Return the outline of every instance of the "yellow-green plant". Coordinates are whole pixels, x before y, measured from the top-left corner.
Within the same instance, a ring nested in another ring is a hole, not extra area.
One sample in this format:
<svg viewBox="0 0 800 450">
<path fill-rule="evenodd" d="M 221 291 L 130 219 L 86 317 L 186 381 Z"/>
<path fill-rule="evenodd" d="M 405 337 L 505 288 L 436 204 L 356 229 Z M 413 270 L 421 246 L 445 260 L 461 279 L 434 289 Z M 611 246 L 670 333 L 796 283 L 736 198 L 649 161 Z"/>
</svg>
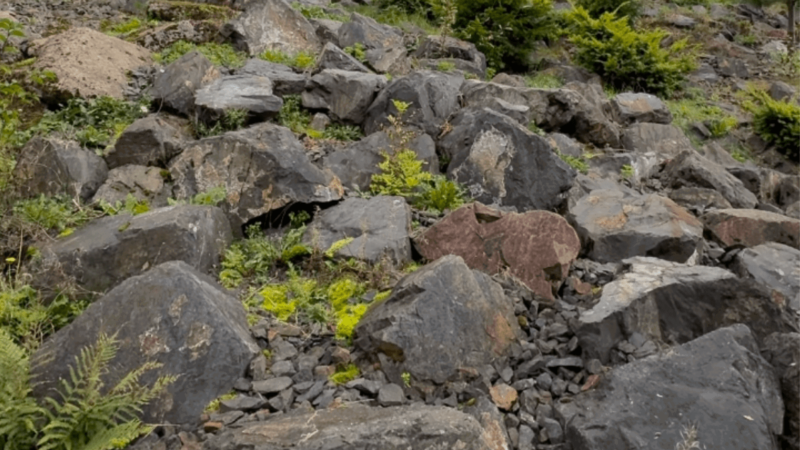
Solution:
<svg viewBox="0 0 800 450">
<path fill-rule="evenodd" d="M 352 56 L 359 61 L 363 63 L 366 61 L 366 54 L 364 45 L 357 41 L 354 45 L 350 46 L 344 48 L 343 51 Z"/>
<path fill-rule="evenodd" d="M 757 134 L 770 144 L 775 145 L 776 149 L 794 161 L 800 160 L 800 107 L 792 101 L 780 101 L 772 99 L 766 92 L 752 90 L 752 94 L 760 104 L 754 111 L 754 128 Z"/>
<path fill-rule="evenodd" d="M 205 56 L 209 61 L 215 65 L 231 68 L 238 68 L 244 65 L 247 58 L 246 53 L 235 50 L 231 44 L 219 44 L 211 42 L 205 43 L 199 45 L 182 40 L 172 44 L 160 52 L 153 54 L 154 60 L 160 64 L 167 65 L 175 61 L 184 55 L 194 50 L 196 50 Z"/>
<path fill-rule="evenodd" d="M 360 370 L 354 364 L 350 364 L 342 368 L 337 369 L 336 372 L 329 377 L 329 380 L 335 384 L 338 385 L 344 384 L 355 379 L 360 375 Z"/>
<path fill-rule="evenodd" d="M 588 172 L 589 166 L 583 157 L 574 157 L 570 155 L 558 152 L 558 156 L 571 167 L 581 173 L 585 174 Z"/>
<path fill-rule="evenodd" d="M 260 58 L 270 62 L 282 64 L 301 70 L 305 70 L 313 67 L 316 61 L 316 57 L 313 53 L 302 51 L 293 55 L 289 55 L 279 50 L 266 49 L 260 56 Z"/>
</svg>

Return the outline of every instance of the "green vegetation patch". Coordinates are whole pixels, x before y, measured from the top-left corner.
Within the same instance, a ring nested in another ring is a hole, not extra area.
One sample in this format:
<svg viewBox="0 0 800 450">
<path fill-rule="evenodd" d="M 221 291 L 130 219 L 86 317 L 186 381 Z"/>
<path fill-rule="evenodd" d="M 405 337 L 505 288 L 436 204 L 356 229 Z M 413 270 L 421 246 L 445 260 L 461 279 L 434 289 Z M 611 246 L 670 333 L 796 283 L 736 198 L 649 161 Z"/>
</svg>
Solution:
<svg viewBox="0 0 800 450">
<path fill-rule="evenodd" d="M 688 132 L 692 123 L 699 122 L 704 124 L 709 130 L 713 137 L 721 137 L 727 135 L 731 130 L 737 126 L 738 120 L 718 107 L 708 104 L 708 100 L 698 96 L 694 97 L 685 97 L 681 99 L 665 101 L 673 117 L 673 124 Z"/>
<path fill-rule="evenodd" d="M 242 67 L 245 63 L 247 59 L 246 53 L 235 50 L 231 44 L 205 43 L 199 45 L 181 40 L 172 44 L 160 52 L 153 54 L 154 60 L 163 65 L 167 65 L 177 60 L 184 55 L 194 50 L 196 50 L 202 54 L 213 64 L 217 66 L 222 66 L 234 69 Z"/>
<path fill-rule="evenodd" d="M 267 49 L 259 57 L 264 60 L 275 63 L 286 65 L 299 70 L 306 70 L 312 68 L 316 62 L 316 56 L 312 53 L 303 51 L 292 55 L 286 53 L 279 50 L 271 50 Z"/>
<path fill-rule="evenodd" d="M 549 89 L 556 89 L 562 87 L 564 83 L 563 79 L 555 75 L 542 72 L 540 72 L 533 75 L 525 76 L 525 82 L 528 88 Z"/>
</svg>

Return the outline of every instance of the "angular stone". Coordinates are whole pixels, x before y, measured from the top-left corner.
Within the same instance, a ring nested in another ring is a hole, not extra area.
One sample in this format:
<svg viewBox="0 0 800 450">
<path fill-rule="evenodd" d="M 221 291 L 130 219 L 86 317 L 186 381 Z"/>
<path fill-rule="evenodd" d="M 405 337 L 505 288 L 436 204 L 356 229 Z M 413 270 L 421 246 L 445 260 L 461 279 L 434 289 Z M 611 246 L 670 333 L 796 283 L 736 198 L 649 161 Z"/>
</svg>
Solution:
<svg viewBox="0 0 800 450">
<path fill-rule="evenodd" d="M 391 383 L 382 386 L 379 390 L 377 400 L 379 405 L 386 407 L 399 406 L 405 403 L 405 395 L 402 387 L 396 384 Z"/>
<path fill-rule="evenodd" d="M 403 34 L 399 29 L 379 23 L 373 19 L 356 13 L 352 13 L 349 20 L 340 26 L 338 32 L 338 45 L 342 48 L 353 46 L 358 43 L 364 46 L 366 61 L 377 73 L 390 73 L 402 75 L 408 72 L 409 66 L 406 56 L 407 52 L 403 39 Z"/>
<path fill-rule="evenodd" d="M 652 123 L 634 123 L 623 132 L 621 139 L 622 146 L 627 150 L 644 154 L 652 154 L 660 161 L 677 156 L 684 151 L 694 151 L 691 141 L 685 135 L 681 129 L 671 125 Z"/>
<path fill-rule="evenodd" d="M 685 262 L 694 254 L 703 235 L 702 224 L 692 215 L 669 199 L 654 194 L 646 195 L 627 194 L 614 190 L 597 190 L 578 201 L 566 217 L 574 227 L 581 239 L 586 257 L 599 262 L 617 262 L 633 256 L 652 256 L 676 262 Z"/>
<path fill-rule="evenodd" d="M 104 160 L 94 153 L 83 148 L 76 142 L 50 138 L 34 137 L 20 150 L 20 157 L 14 169 L 14 178 L 20 181 L 20 192 L 25 198 L 42 195 L 50 196 L 60 194 L 79 197 L 85 201 L 90 199 L 108 176 L 108 168 Z"/>
<path fill-rule="evenodd" d="M 110 151 L 106 152 L 104 157 L 108 165 L 112 169 L 126 165 L 153 166 L 165 166 L 168 161 L 180 153 L 185 142 L 191 139 L 188 122 L 165 114 L 153 114 L 136 121 L 126 128 Z"/>
<path fill-rule="evenodd" d="M 274 94 L 282 97 L 288 95 L 293 95 L 302 93 L 305 88 L 307 81 L 307 75 L 294 72 L 290 67 L 280 64 L 269 62 L 256 57 L 247 61 L 245 65 L 235 72 L 240 75 L 249 75 L 259 77 L 265 77 L 272 81 Z"/>
<path fill-rule="evenodd" d="M 783 450 L 796 450 L 800 444 L 800 334 L 795 333 L 775 333 L 768 336 L 764 341 L 761 347 L 761 355 L 772 365 L 781 385 L 781 391 L 785 407 L 784 426 L 783 433 L 780 437 Z"/>
<path fill-rule="evenodd" d="M 675 188 L 680 188 L 686 186 L 693 186 L 712 189 L 718 192 L 735 208 L 754 208 L 758 201 L 755 195 L 747 189 L 741 181 L 730 173 L 721 165 L 715 163 L 692 151 L 684 151 L 666 164 L 659 177 L 665 185 Z"/>
<path fill-rule="evenodd" d="M 635 122 L 647 122 L 665 124 L 669 124 L 673 121 L 671 113 L 664 102 L 656 96 L 650 94 L 640 93 L 622 93 L 616 95 L 611 101 L 614 116 L 617 121 L 625 126 Z"/>
<path fill-rule="evenodd" d="M 148 361 L 162 363 L 163 367 L 147 373 L 139 380 L 146 385 L 151 383 L 160 375 L 176 375 L 178 380 L 168 386 L 164 394 L 143 407 L 143 421 L 150 423 L 194 424 L 206 405 L 212 400 L 230 391 L 235 380 L 244 375 L 247 365 L 260 350 L 248 332 L 246 315 L 241 303 L 206 276 L 181 261 L 171 261 L 156 267 L 142 275 L 129 278 L 88 307 L 75 321 L 45 341 L 32 357 L 36 363 L 32 372 L 35 383 L 35 396 L 40 399 L 47 395 L 58 399 L 55 389 L 60 388 L 59 379 L 69 379 L 69 369 L 81 350 L 96 343 L 99 335 L 116 336 L 119 350 L 103 378 L 106 388 L 112 387 L 131 371 Z"/>
<path fill-rule="evenodd" d="M 223 34 L 229 37 L 237 48 L 247 52 L 252 56 L 258 55 L 265 50 L 277 50 L 292 55 L 303 51 L 315 54 L 321 49 L 321 43 L 317 37 L 315 28 L 301 13 L 284 0 L 265 0 L 257 2 L 250 2 L 243 13 L 223 27 Z"/>
<path fill-rule="evenodd" d="M 233 75 L 220 78 L 199 89 L 195 95 L 195 104 L 201 116 L 208 120 L 220 120 L 229 109 L 238 109 L 247 111 L 250 116 L 257 120 L 263 120 L 276 114 L 283 105 L 283 99 L 273 94 L 273 84 L 270 79 L 266 77 L 247 75 Z"/>
<path fill-rule="evenodd" d="M 703 214 L 707 209 L 721 209 L 732 208 L 731 204 L 724 198 L 722 194 L 713 189 L 693 187 L 681 187 L 676 190 L 669 192 L 669 198 L 677 204 L 698 216 Z"/>
<path fill-rule="evenodd" d="M 350 197 L 340 204 L 320 212 L 308 228 L 303 238 L 305 243 L 324 252 L 341 239 L 352 238 L 351 242 L 337 251 L 335 255 L 349 258 L 356 258 L 376 264 L 385 258 L 396 264 L 403 264 L 411 260 L 411 248 L 409 236 L 411 225 L 411 210 L 402 197 L 375 196 L 369 199 Z"/>
<path fill-rule="evenodd" d="M 304 107 L 317 110 L 324 110 L 328 112 L 334 121 L 360 125 L 364 120 L 366 113 L 376 96 L 386 85 L 386 77 L 369 73 L 353 72 L 336 69 L 326 69 L 312 77 L 306 91 L 302 95 L 302 102 Z"/>
<path fill-rule="evenodd" d="M 463 412 L 471 415 L 476 418 L 489 436 L 490 450 L 508 450 L 512 448 L 504 420 L 503 416 L 494 404 L 484 396 L 480 396 L 473 404 L 464 408 Z"/>
<path fill-rule="evenodd" d="M 783 406 L 780 396 L 778 381 L 769 364 L 759 356 L 758 346 L 745 325 L 734 325 L 710 333 L 684 345 L 670 349 L 667 353 L 637 361 L 615 368 L 596 389 L 574 397 L 571 403 L 558 405 L 567 425 L 566 440 L 574 449 L 599 450 L 628 448 L 632 445 L 655 450 L 674 450 L 678 444 L 684 442 L 688 430 L 693 429 L 701 446 L 710 444 L 731 450 L 778 450 L 775 437 L 782 432 Z"/>
<path fill-rule="evenodd" d="M 339 46 L 339 31 L 344 22 L 336 20 L 324 19 L 310 19 L 310 21 L 315 28 L 316 34 L 322 43 L 327 45 L 329 43 Z"/>
<path fill-rule="evenodd" d="M 514 388 L 505 384 L 500 384 L 493 386 L 490 390 L 490 395 L 494 403 L 502 410 L 511 411 L 518 398 L 518 393 Z"/>
<path fill-rule="evenodd" d="M 415 54 L 416 58 L 452 58 L 470 63 L 474 68 L 472 72 L 482 78 L 485 76 L 486 66 L 486 56 L 478 50 L 474 44 L 448 36 L 437 36 L 429 35 L 424 38 L 417 48 Z"/>
<path fill-rule="evenodd" d="M 333 152 L 324 158 L 323 166 L 329 169 L 340 179 L 343 186 L 353 190 L 364 191 L 369 190 L 372 175 L 382 173 L 378 165 L 384 161 L 382 152 L 389 153 L 400 144 L 398 139 L 392 138 L 385 132 L 379 131 Z M 433 138 L 426 134 L 410 130 L 405 130 L 413 132 L 413 137 L 406 143 L 405 148 L 412 150 L 417 154 L 417 158 L 425 162 L 422 169 L 433 174 L 439 174 L 439 161 Z"/>
<path fill-rule="evenodd" d="M 609 351 L 621 341 L 636 333 L 654 341 L 670 344 L 683 343 L 715 329 L 737 323 L 744 323 L 752 329 L 755 336 L 760 339 L 774 331 L 793 330 L 793 326 L 783 305 L 776 304 L 769 290 L 751 280 L 737 278 L 733 273 L 722 268 L 684 265 L 652 258 L 637 257 L 625 261 L 628 270 L 612 282 L 605 285 L 599 303 L 579 316 L 576 332 L 585 359 L 596 358 L 605 363 L 609 362 Z"/>
<path fill-rule="evenodd" d="M 327 42 L 323 48 L 322 52 L 318 58 L 317 68 L 322 70 L 329 69 L 337 69 L 346 71 L 368 73 L 370 72 L 368 68 L 352 56 L 346 53 L 332 42 Z"/>
<path fill-rule="evenodd" d="M 166 206 L 169 195 L 168 188 L 165 182 L 166 171 L 157 167 L 148 167 L 136 165 L 124 165 L 113 169 L 108 172 L 108 177 L 92 198 L 93 203 L 103 201 L 115 206 L 119 202 L 123 204 L 129 195 L 133 196 L 137 201 L 147 201 L 150 207 Z"/>
<path fill-rule="evenodd" d="M 397 116 L 398 112 L 394 106 L 392 100 L 400 100 L 411 104 L 402 118 L 404 124 L 417 127 L 423 130 L 431 136 L 439 136 L 441 132 L 441 127 L 445 122 L 459 107 L 459 91 L 464 78 L 458 75 L 439 72 L 419 71 L 405 77 L 395 79 L 384 89 L 380 92 L 367 112 L 364 124 L 364 129 L 367 134 L 371 134 L 389 126 L 388 116 Z"/>
<path fill-rule="evenodd" d="M 448 215 L 423 233 L 415 242 L 420 253 L 428 260 L 435 260 L 445 255 L 452 254 L 460 256 L 472 268 L 491 274 L 507 269 L 524 283 L 535 293 L 549 300 L 553 299 L 553 292 L 557 292 L 569 271 L 569 267 L 580 251 L 580 241 L 576 232 L 562 217 L 548 211 L 530 211 L 524 214 L 511 213 L 505 214 L 478 203 L 473 203 L 462 207 Z"/>
<path fill-rule="evenodd" d="M 701 217 L 706 229 L 717 242 L 726 247 L 737 245 L 751 247 L 770 242 L 781 243 L 796 248 L 800 245 L 800 220 L 788 217 L 783 215 L 765 211 L 752 209 L 724 209 L 710 212 Z"/>
<path fill-rule="evenodd" d="M 150 93 L 154 100 L 162 106 L 187 116 L 193 113 L 195 92 L 204 85 L 213 81 L 221 76 L 218 69 L 200 52 L 195 50 L 184 55 L 156 73 Z"/>
<path fill-rule="evenodd" d="M 470 368 L 477 368 L 505 358 L 509 348 L 521 333 L 513 313 L 512 301 L 502 293 L 502 288 L 483 273 L 470 270 L 459 256 L 445 256 L 401 280 L 395 287 L 390 297 L 367 311 L 355 330 L 355 346 L 368 357 L 376 360 L 382 355 L 382 369 L 392 380 L 407 371 L 415 380 L 440 383 L 463 378 Z"/>
<path fill-rule="evenodd" d="M 220 412 L 225 413 L 231 411 L 253 411 L 261 408 L 265 406 L 266 402 L 263 398 L 259 398 L 242 395 L 238 395 L 233 399 L 220 401 Z"/>
<path fill-rule="evenodd" d="M 282 377 L 270 378 L 265 380 L 253 382 L 252 387 L 253 391 L 266 395 L 275 394 L 292 386 L 293 380 L 289 377 Z"/>
<path fill-rule="evenodd" d="M 162 208 L 134 216 L 123 214 L 96 219 L 68 236 L 41 247 L 42 257 L 42 269 L 37 281 L 39 285 L 51 287 L 61 283 L 55 281 L 65 277 L 73 280 L 80 287 L 90 292 L 104 292 L 130 277 L 138 275 L 164 262 L 173 260 L 182 261 L 192 266 L 195 270 L 206 273 L 219 266 L 221 256 L 233 240 L 228 221 L 219 208 L 206 206 L 182 205 Z"/>
<path fill-rule="evenodd" d="M 781 295 L 784 299 L 783 303 L 787 304 L 796 311 L 800 311 L 800 250 L 779 243 L 772 242 L 744 249 L 737 254 L 732 270 L 743 277 L 750 277 Z"/>
<path fill-rule="evenodd" d="M 212 436 L 204 444 L 204 450 L 225 450 L 231 448 L 248 448 L 263 447 L 278 450 L 288 449 L 299 450 L 344 450 L 358 448 L 389 449 L 393 448 L 420 449 L 501 450 L 493 440 L 494 434 L 483 428 L 475 418 L 452 408 L 415 405 L 381 408 L 356 405 L 302 414 L 289 414 L 262 422 L 253 423 L 237 429 L 228 429 L 216 436 Z"/>
<path fill-rule="evenodd" d="M 240 235 L 242 225 L 248 221 L 294 202 L 309 203 L 334 201 L 340 199 L 344 191 L 339 181 L 334 175 L 311 164 L 302 145 L 289 129 L 270 123 L 263 123 L 245 129 L 198 141 L 188 146 L 170 165 L 170 172 L 175 180 L 176 198 L 190 198 L 198 193 L 219 186 L 225 186 L 228 196 L 221 206 L 230 219 L 234 234 Z"/>
<path fill-rule="evenodd" d="M 727 77 L 735 77 L 743 79 L 749 78 L 750 74 L 744 59 L 734 58 L 719 58 L 717 62 L 717 72 L 721 75 Z"/>
<path fill-rule="evenodd" d="M 107 96 L 119 99 L 123 99 L 123 89 L 128 83 L 127 73 L 152 62 L 150 52 L 142 47 L 88 28 L 74 27 L 63 32 L 32 43 L 30 51 L 37 57 L 32 69 L 43 71 L 53 71 L 58 79 L 53 88 L 61 99 L 77 96 L 87 98 L 92 97 Z"/>
<path fill-rule="evenodd" d="M 447 173 L 448 177 L 464 185 L 475 200 L 483 203 L 515 207 L 520 211 L 535 209 L 553 209 L 564 201 L 564 195 L 571 187 L 575 172 L 554 153 L 545 139 L 532 133 L 508 117 L 485 108 L 481 109 L 465 109 L 456 114 L 450 121 L 452 128 L 439 142 L 439 150 L 451 159 Z"/>
</svg>

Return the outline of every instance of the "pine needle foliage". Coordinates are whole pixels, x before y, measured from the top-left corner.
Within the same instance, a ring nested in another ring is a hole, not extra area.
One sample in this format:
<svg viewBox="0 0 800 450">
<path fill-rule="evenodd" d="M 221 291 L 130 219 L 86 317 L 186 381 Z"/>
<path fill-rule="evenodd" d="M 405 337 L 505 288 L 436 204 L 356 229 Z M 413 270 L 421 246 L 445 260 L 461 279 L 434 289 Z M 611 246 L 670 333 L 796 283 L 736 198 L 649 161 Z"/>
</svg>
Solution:
<svg viewBox="0 0 800 450">
<path fill-rule="evenodd" d="M 754 128 L 757 134 L 770 144 L 775 145 L 776 149 L 794 161 L 800 161 L 800 106 L 791 101 L 780 101 L 772 99 L 769 95 L 762 91 L 752 91 L 761 104 L 754 112 Z"/>
<path fill-rule="evenodd" d="M 618 18 L 614 13 L 605 13 L 595 20 L 583 7 L 576 7 L 565 15 L 574 29 L 571 39 L 576 46 L 576 62 L 601 76 L 606 84 L 617 90 L 630 90 L 668 96 L 680 87 L 687 73 L 696 67 L 695 49 L 689 45 L 687 39 L 680 39 L 663 48 L 660 43 L 669 35 L 666 31 L 658 29 L 639 32 L 633 29 L 626 17 Z"/>
</svg>

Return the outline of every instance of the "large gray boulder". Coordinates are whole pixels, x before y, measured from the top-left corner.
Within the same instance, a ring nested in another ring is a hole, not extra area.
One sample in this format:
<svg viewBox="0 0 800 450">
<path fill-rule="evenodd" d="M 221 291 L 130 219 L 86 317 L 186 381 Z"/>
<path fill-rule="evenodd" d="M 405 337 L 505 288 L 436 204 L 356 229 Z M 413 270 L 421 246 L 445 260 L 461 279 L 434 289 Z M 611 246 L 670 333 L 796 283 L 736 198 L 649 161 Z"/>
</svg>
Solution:
<svg viewBox="0 0 800 450">
<path fill-rule="evenodd" d="M 265 50 L 277 50 L 291 55 L 301 52 L 318 53 L 321 48 L 321 43 L 316 35 L 314 26 L 297 10 L 284 0 L 267 0 L 256 2 L 249 2 L 244 12 L 223 27 L 222 33 L 232 40 L 237 48 L 253 56 L 257 56 Z"/>
<path fill-rule="evenodd" d="M 462 380 L 469 372 L 468 368 L 476 369 L 486 364 L 501 363 L 521 332 L 514 314 L 513 301 L 504 295 L 502 288 L 487 275 L 470 269 L 459 256 L 444 256 L 401 280 L 394 288 L 389 298 L 369 309 L 356 327 L 354 345 L 369 358 L 381 362 L 381 368 L 392 382 L 403 385 L 402 373 L 408 372 L 415 382 L 426 384 Z"/>
<path fill-rule="evenodd" d="M 302 95 L 302 103 L 304 107 L 317 110 L 326 110 L 334 121 L 352 124 L 361 124 L 364 120 L 366 113 L 376 96 L 386 85 L 386 80 L 384 76 L 360 72 L 354 72 L 336 69 L 326 69 L 312 77 L 306 91 Z"/>
<path fill-rule="evenodd" d="M 659 176 L 663 184 L 675 189 L 679 189 L 683 187 L 696 187 L 712 189 L 718 192 L 735 208 L 753 208 L 758 204 L 758 200 L 754 194 L 748 190 L 740 180 L 728 172 L 724 167 L 709 160 L 693 151 L 684 151 L 667 163 Z"/>
<path fill-rule="evenodd" d="M 681 344 L 718 328 L 737 323 L 747 324 L 760 340 L 774 331 L 792 331 L 795 327 L 784 307 L 775 303 L 769 290 L 751 280 L 737 278 L 735 274 L 722 268 L 685 265 L 653 258 L 638 257 L 625 260 L 627 270 L 604 287 L 599 303 L 582 313 L 579 317 L 576 331 L 585 359 L 597 358 L 608 363 L 613 347 L 636 332 L 657 343 Z"/>
<path fill-rule="evenodd" d="M 459 107 L 459 91 L 464 79 L 461 75 L 426 71 L 419 71 L 405 77 L 394 79 L 386 88 L 382 90 L 368 110 L 364 125 L 365 133 L 370 134 L 389 126 L 388 116 L 397 116 L 398 112 L 391 101 L 396 100 L 411 103 L 406 113 L 402 118 L 404 124 L 414 126 L 423 130 L 431 136 L 438 136 L 441 132 L 441 127 L 445 122 Z"/>
<path fill-rule="evenodd" d="M 306 74 L 300 74 L 295 72 L 288 66 L 271 62 L 258 58 L 254 58 L 247 61 L 243 67 L 237 70 L 236 74 L 241 75 L 248 75 L 258 77 L 266 77 L 272 82 L 274 94 L 282 97 L 288 95 L 301 94 L 305 88 L 308 78 Z"/>
<path fill-rule="evenodd" d="M 79 288 L 92 292 L 104 292 L 128 278 L 139 274 L 166 261 L 177 260 L 184 261 L 200 272 L 209 272 L 219 267 L 220 258 L 232 240 L 232 233 L 227 219 L 221 210 L 215 207 L 184 205 L 157 209 L 143 214 L 132 216 L 127 213 L 98 219 L 68 236 L 41 247 L 42 256 L 40 273 L 36 283 L 44 287 L 57 286 L 66 278 L 75 282 Z"/>
<path fill-rule="evenodd" d="M 701 219 L 709 235 L 723 247 L 740 246 L 752 247 L 769 242 L 776 242 L 797 248 L 800 244 L 800 220 L 788 217 L 784 215 L 762 210 L 750 209 L 726 209 L 707 212 Z"/>
<path fill-rule="evenodd" d="M 370 73 L 369 69 L 357 59 L 345 52 L 333 43 L 329 42 L 324 46 L 322 51 L 318 58 L 317 65 L 317 69 L 323 70 L 328 69 L 336 69 L 354 72 Z"/>
<path fill-rule="evenodd" d="M 507 442 L 497 442 L 497 435 L 486 429 L 472 416 L 448 407 L 416 405 L 383 408 L 360 405 L 348 405 L 335 409 L 320 410 L 303 414 L 295 413 L 238 428 L 233 428 L 209 439 L 203 446 L 203 450 L 221 450 L 253 448 L 276 450 L 289 449 L 297 450 L 404 449 L 419 449 L 500 450 L 509 448 Z"/>
<path fill-rule="evenodd" d="M 750 331 L 745 325 L 735 325 L 714 331 L 695 340 L 660 354 L 616 368 L 606 374 L 596 390 L 575 396 L 571 403 L 557 405 L 566 423 L 566 440 L 574 449 L 597 450 L 636 448 L 658 450 L 674 450 L 687 441 L 687 434 L 694 435 L 701 448 L 722 448 L 730 450 L 779 450 L 776 440 L 782 429 L 784 406 L 780 396 L 779 383 L 770 365 L 760 356 L 758 347 Z"/>
<path fill-rule="evenodd" d="M 792 333 L 774 333 L 768 336 L 761 345 L 761 354 L 773 367 L 775 373 L 780 380 L 781 390 L 785 407 L 785 416 L 783 433 L 780 438 L 783 450 L 800 450 L 800 333 L 794 332 Z"/>
<path fill-rule="evenodd" d="M 780 243 L 770 242 L 750 248 L 744 249 L 737 254 L 733 266 L 734 271 L 743 277 L 750 277 L 779 294 L 783 299 L 782 303 L 786 303 L 796 311 L 800 311 L 800 250 Z"/>
<path fill-rule="evenodd" d="M 373 263 L 381 262 L 384 258 L 393 263 L 401 264 L 411 261 L 411 246 L 409 236 L 411 225 L 411 213 L 410 208 L 402 197 L 375 196 L 368 200 L 355 197 L 348 198 L 340 204 L 325 210 L 316 216 L 307 229 L 303 239 L 305 243 L 324 252 L 335 243 L 347 238 L 353 238 L 347 245 L 336 251 L 337 256 L 357 258 Z"/>
<path fill-rule="evenodd" d="M 126 128 L 116 142 L 113 148 L 104 155 L 106 161 L 110 169 L 112 169 L 126 165 L 151 166 L 165 166 L 169 160 L 180 153 L 186 141 L 191 140 L 188 122 L 179 118 L 165 114 L 153 114 L 146 117 L 139 119 Z"/>
<path fill-rule="evenodd" d="M 190 115 L 194 109 L 195 92 L 204 85 L 213 81 L 221 76 L 219 70 L 203 55 L 197 51 L 191 51 L 157 72 L 149 93 L 157 103 L 169 110 L 175 111 L 184 115 Z"/>
<path fill-rule="evenodd" d="M 579 234 L 585 255 L 589 258 L 599 262 L 619 262 L 626 258 L 637 256 L 651 256 L 677 262 L 685 262 L 695 253 L 703 236 L 703 226 L 694 216 L 671 200 L 654 194 L 644 195 L 623 192 L 619 190 L 597 190 L 580 199 L 570 208 L 567 218 Z"/>
<path fill-rule="evenodd" d="M 643 154 L 652 154 L 659 162 L 676 156 L 685 151 L 695 151 L 691 142 L 685 135 L 681 129 L 672 125 L 655 123 L 643 122 L 645 123 L 634 123 L 624 130 L 621 137 L 621 145 L 627 150 Z"/>
<path fill-rule="evenodd" d="M 137 165 L 125 165 L 109 170 L 107 178 L 92 198 L 92 202 L 106 202 L 112 205 L 119 203 L 124 204 L 129 195 L 138 201 L 146 201 L 150 207 L 167 206 L 170 189 L 165 180 L 165 171 L 157 167 L 149 167 Z"/>
<path fill-rule="evenodd" d="M 482 78 L 485 77 L 487 65 L 485 55 L 478 50 L 474 44 L 448 36 L 427 35 L 418 46 L 414 55 L 418 58 L 424 58 L 437 59 L 448 58 L 452 60 L 456 60 L 460 63 L 466 63 L 465 71 L 473 73 Z"/>
<path fill-rule="evenodd" d="M 371 183 L 371 176 L 382 172 L 378 165 L 385 160 L 381 152 L 390 153 L 400 145 L 399 139 L 390 137 L 385 131 L 379 131 L 335 151 L 326 156 L 323 161 L 324 167 L 328 168 L 340 179 L 343 186 L 352 190 L 367 191 Z M 406 130 L 413 132 L 413 136 L 406 145 L 408 149 L 412 150 L 417 154 L 417 158 L 425 162 L 423 169 L 433 174 L 439 174 L 439 161 L 436 151 L 434 140 L 429 135 L 413 130 Z"/>
<path fill-rule="evenodd" d="M 273 83 L 269 78 L 260 76 L 246 75 L 233 75 L 220 78 L 196 91 L 195 102 L 199 115 L 206 120 L 220 120 L 229 109 L 238 109 L 247 111 L 249 116 L 256 120 L 262 120 L 275 115 L 283 105 L 283 99 L 273 94 Z"/>
<path fill-rule="evenodd" d="M 20 181 L 20 191 L 23 196 L 30 197 L 43 194 L 49 196 L 61 194 L 80 197 L 84 201 L 89 200 L 108 177 L 108 168 L 105 161 L 94 153 L 81 147 L 77 142 L 52 138 L 33 137 L 20 151 L 20 157 L 14 169 L 14 178 Z"/>
<path fill-rule="evenodd" d="M 236 379 L 243 376 L 252 358 L 261 351 L 250 335 L 242 304 L 212 280 L 183 262 L 171 261 L 158 266 L 140 276 L 131 277 L 95 302 L 72 323 L 45 341 L 33 356 L 34 395 L 40 400 L 46 397 L 59 398 L 55 390 L 62 387 L 59 380 L 69 379 L 71 367 L 83 348 L 95 344 L 100 335 L 115 336 L 119 346 L 116 356 L 108 365 L 108 372 L 101 378 L 107 391 L 131 372 L 150 360 L 163 365 L 158 369 L 145 373 L 138 381 L 145 385 L 152 384 L 158 376 L 171 375 L 178 379 L 166 388 L 166 392 L 143 408 L 142 421 L 149 423 L 195 424 L 206 405 L 212 400 L 230 391 Z"/>
<path fill-rule="evenodd" d="M 190 198 L 198 193 L 223 185 L 229 195 L 221 206 L 229 218 L 234 234 L 241 235 L 241 226 L 250 220 L 295 202 L 308 203 L 325 203 L 340 199 L 344 192 L 337 177 L 328 171 L 321 170 L 311 163 L 302 145 L 288 128 L 269 123 L 263 123 L 245 129 L 198 141 L 187 147 L 184 152 L 172 161 L 169 168 L 175 182 L 174 191 L 178 199 Z"/>
<path fill-rule="evenodd" d="M 482 109 L 471 108 L 460 111 L 450 122 L 452 128 L 439 142 L 439 151 L 451 159 L 447 172 L 448 177 L 466 186 L 472 198 L 482 203 L 516 207 L 520 211 L 535 209 L 553 209 L 564 201 L 564 193 L 570 189 L 576 172 L 559 158 L 545 139 L 531 132 L 508 117 L 486 108 Z"/>
<path fill-rule="evenodd" d="M 378 73 L 391 73 L 397 75 L 405 75 L 410 69 L 410 65 L 406 56 L 407 52 L 402 33 L 399 29 L 379 23 L 373 19 L 356 13 L 352 13 L 349 20 L 338 28 L 338 44 L 341 48 L 345 48 L 360 44 L 365 48 L 366 63 Z"/>
<path fill-rule="evenodd" d="M 635 122 L 648 122 L 666 124 L 672 123 L 672 117 L 671 113 L 664 102 L 655 95 L 643 93 L 622 93 L 616 95 L 611 101 L 613 114 L 618 123 L 625 125 L 629 125 Z"/>
</svg>

